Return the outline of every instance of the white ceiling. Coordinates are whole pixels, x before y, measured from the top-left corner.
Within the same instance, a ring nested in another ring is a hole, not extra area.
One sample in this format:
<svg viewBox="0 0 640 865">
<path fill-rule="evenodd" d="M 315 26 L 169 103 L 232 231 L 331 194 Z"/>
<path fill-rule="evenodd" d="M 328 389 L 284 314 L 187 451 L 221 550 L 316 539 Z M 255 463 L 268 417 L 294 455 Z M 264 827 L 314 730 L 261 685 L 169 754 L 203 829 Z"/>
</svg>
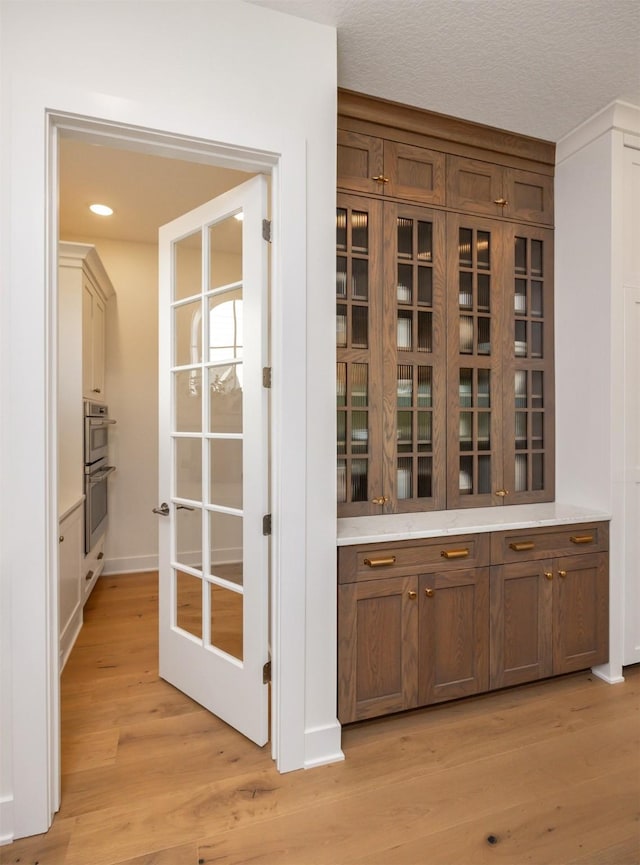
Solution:
<svg viewBox="0 0 640 865">
<path fill-rule="evenodd" d="M 259 5 L 338 27 L 338 84 L 342 87 L 555 142 L 617 97 L 640 105 L 640 0 L 248 0 Z M 158 226 L 246 179 L 247 174 L 103 147 L 65 138 L 60 147 L 60 237 L 113 238 L 155 243 Z M 103 200 L 117 211 L 108 219 L 93 216 L 86 210 L 89 203 Z"/>
<path fill-rule="evenodd" d="M 337 27 L 338 41 L 338 83 L 341 87 L 502 128 L 555 142 L 616 98 L 624 98 L 640 106 L 640 2 L 636 0 L 248 0 L 254 4 Z"/>
</svg>

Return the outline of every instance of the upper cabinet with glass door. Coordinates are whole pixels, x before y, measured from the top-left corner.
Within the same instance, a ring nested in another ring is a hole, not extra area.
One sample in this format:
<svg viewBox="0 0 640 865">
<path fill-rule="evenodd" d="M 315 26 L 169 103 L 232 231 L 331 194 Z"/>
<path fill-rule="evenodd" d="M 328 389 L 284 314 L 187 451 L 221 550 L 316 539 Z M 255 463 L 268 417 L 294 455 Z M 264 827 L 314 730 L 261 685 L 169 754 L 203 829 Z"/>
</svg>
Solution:
<svg viewBox="0 0 640 865">
<path fill-rule="evenodd" d="M 338 516 L 485 506 L 554 500 L 553 283 L 553 144 L 345 91 L 338 92 L 337 326 Z"/>
</svg>

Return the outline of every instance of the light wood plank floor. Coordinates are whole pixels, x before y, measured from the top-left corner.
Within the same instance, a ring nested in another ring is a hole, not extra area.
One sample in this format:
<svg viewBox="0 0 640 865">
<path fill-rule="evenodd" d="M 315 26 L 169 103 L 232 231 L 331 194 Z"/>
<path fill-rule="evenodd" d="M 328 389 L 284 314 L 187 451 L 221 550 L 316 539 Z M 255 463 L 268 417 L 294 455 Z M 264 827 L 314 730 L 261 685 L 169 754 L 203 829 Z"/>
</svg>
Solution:
<svg viewBox="0 0 640 865">
<path fill-rule="evenodd" d="M 15 865 L 332 865 L 480 865 L 484 863 L 571 865 L 635 865 L 640 862 L 640 668 L 627 669 L 625 683 L 610 687 L 587 672 L 344 729 L 345 763 L 282 775 L 275 771 L 267 748 L 258 749 L 157 676 L 157 576 L 153 573 L 101 578 L 88 603 L 84 627 L 62 676 L 62 806 L 50 832 L 0 848 L 0 862 Z"/>
</svg>

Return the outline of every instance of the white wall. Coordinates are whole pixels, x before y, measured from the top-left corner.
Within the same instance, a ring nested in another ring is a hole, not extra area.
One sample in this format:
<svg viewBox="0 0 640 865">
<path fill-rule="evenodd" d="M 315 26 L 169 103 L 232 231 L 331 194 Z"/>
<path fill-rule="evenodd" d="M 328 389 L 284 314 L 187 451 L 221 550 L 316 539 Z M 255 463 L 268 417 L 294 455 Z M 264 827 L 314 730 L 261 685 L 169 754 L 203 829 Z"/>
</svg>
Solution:
<svg viewBox="0 0 640 865">
<path fill-rule="evenodd" d="M 640 108 L 617 102 L 608 107 L 558 143 L 555 192 L 556 208 L 556 463 L 556 496 L 559 501 L 570 501 L 610 511 L 610 660 L 596 672 L 610 682 L 621 681 L 625 654 L 625 630 L 634 619 L 625 611 L 638 595 L 636 562 L 629 570 L 630 554 L 639 531 L 637 507 L 629 507 L 638 475 L 631 481 L 628 446 L 635 426 L 630 415 L 640 380 L 636 354 L 625 350 L 625 328 L 631 310 L 628 299 L 632 279 L 624 269 L 638 245 L 638 238 L 624 234 L 632 210 L 628 195 L 631 178 L 625 175 L 624 135 L 640 132 Z M 637 456 L 639 449 L 637 441 L 632 444 Z"/>
<path fill-rule="evenodd" d="M 273 637 L 277 699 L 274 708 L 274 745 L 282 771 L 341 758 L 335 702 L 335 481 L 325 468 L 334 463 L 334 411 L 333 267 L 335 183 L 336 35 L 333 29 L 232 0 L 209 2 L 24 2 L 3 4 L 0 51 L 2 98 L 1 185 L 0 400 L 12 409 L 0 415 L 1 669 L 0 834 L 5 840 L 46 830 L 56 801 L 56 784 L 46 771 L 55 756 L 56 729 L 47 722 L 56 708 L 56 689 L 48 663 L 58 654 L 55 616 L 56 550 L 54 459 L 56 443 L 50 385 L 55 347 L 50 289 L 53 279 L 47 254 L 47 110 L 150 129 L 195 140 L 222 142 L 279 157 L 274 177 L 273 414 L 276 430 L 274 441 L 274 562 L 278 590 Z M 29 326 L 29 339 L 22 338 L 25 321 Z"/>
</svg>

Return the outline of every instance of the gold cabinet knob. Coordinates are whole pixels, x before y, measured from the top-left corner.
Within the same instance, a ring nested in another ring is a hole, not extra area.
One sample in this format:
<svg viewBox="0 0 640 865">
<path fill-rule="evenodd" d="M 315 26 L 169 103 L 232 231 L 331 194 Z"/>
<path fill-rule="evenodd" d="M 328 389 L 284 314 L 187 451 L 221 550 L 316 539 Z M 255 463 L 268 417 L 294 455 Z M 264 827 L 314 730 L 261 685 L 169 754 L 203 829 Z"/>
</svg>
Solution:
<svg viewBox="0 0 640 865">
<path fill-rule="evenodd" d="M 567 571 L 565 570 L 559 570 L 559 572 L 558 573 L 561 578 L 566 578 L 567 574 Z"/>
<path fill-rule="evenodd" d="M 64 542 L 64 535 L 60 535 L 58 539 L 59 544 L 60 543 Z"/>
<path fill-rule="evenodd" d="M 509 495 L 509 490 L 504 489 L 500 489 L 495 492 L 495 495 L 500 497 L 504 497 L 508 495 Z"/>
<path fill-rule="evenodd" d="M 371 178 L 375 181 L 378 182 L 385 184 L 390 182 L 390 179 L 383 175 L 384 174 L 380 174 Z"/>
<path fill-rule="evenodd" d="M 409 591 L 408 594 L 409 599 L 414 600 L 415 600 L 417 596 L 417 592 L 415 591 Z"/>
<path fill-rule="evenodd" d="M 553 579 L 553 573 L 550 571 L 544 571 L 544 575 L 546 579 L 551 580 Z"/>
<path fill-rule="evenodd" d="M 390 499 L 386 496 L 379 496 L 372 499 L 372 503 L 379 505 L 383 505 L 387 503 Z"/>
<path fill-rule="evenodd" d="M 504 208 L 508 203 L 508 199 L 507 201 L 506 199 L 501 197 L 495 200 L 494 201 L 495 204 L 500 206 Z"/>
<path fill-rule="evenodd" d="M 429 588 L 425 588 L 425 593 L 426 597 L 432 598 L 433 597 L 435 592 L 433 588 L 427 587 Z"/>
</svg>

